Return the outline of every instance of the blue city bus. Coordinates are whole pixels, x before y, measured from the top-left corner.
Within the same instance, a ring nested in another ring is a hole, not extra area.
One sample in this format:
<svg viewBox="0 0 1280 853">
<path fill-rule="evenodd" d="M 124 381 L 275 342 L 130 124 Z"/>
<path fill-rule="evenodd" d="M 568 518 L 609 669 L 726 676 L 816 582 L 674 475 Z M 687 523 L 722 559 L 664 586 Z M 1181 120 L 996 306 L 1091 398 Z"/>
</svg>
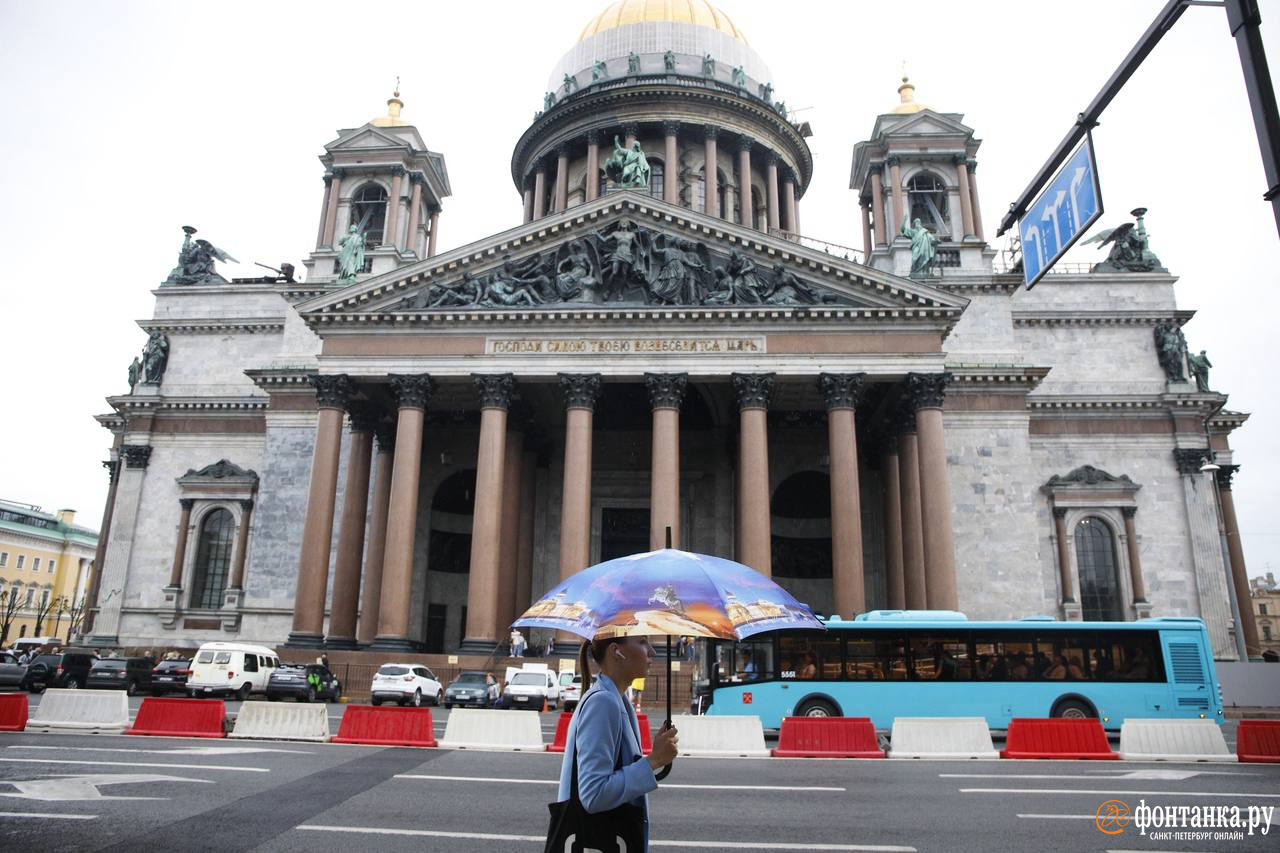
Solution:
<svg viewBox="0 0 1280 853">
<path fill-rule="evenodd" d="M 1061 622 L 1045 616 L 1012 621 L 972 621 L 955 611 L 871 611 L 849 621 L 834 617 L 825 622 L 827 630 L 787 630 L 763 633 L 738 642 L 709 640 L 695 663 L 694 713 L 759 716 L 765 728 L 779 728 L 785 716 L 867 716 L 879 728 L 890 728 L 896 716 L 983 716 L 992 729 L 1006 729 L 1013 717 L 1097 717 L 1107 729 L 1118 729 L 1126 718 L 1201 718 L 1223 722 L 1223 704 L 1206 629 L 1199 618 L 1151 618 L 1128 622 Z"/>
</svg>

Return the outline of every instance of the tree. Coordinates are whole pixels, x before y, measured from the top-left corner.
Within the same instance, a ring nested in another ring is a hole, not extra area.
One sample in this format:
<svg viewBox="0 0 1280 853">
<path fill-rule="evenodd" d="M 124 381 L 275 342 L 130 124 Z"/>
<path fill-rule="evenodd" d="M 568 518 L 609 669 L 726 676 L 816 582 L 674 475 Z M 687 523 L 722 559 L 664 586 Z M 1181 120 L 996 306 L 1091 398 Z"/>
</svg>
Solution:
<svg viewBox="0 0 1280 853">
<path fill-rule="evenodd" d="M 41 636 L 44 621 L 55 606 L 56 600 L 50 595 L 46 593 L 39 600 L 35 605 L 34 609 L 36 614 L 33 636 Z"/>
<path fill-rule="evenodd" d="M 18 612 L 21 608 L 21 599 L 16 588 L 11 587 L 8 591 L 0 592 L 0 647 L 6 647 L 11 627 L 17 616 Z"/>
<path fill-rule="evenodd" d="M 64 611 L 66 614 L 69 622 L 67 634 L 67 643 L 71 643 L 73 634 L 80 633 L 83 627 L 84 618 L 86 614 L 86 598 L 82 597 L 73 605 L 68 605 Z"/>
</svg>

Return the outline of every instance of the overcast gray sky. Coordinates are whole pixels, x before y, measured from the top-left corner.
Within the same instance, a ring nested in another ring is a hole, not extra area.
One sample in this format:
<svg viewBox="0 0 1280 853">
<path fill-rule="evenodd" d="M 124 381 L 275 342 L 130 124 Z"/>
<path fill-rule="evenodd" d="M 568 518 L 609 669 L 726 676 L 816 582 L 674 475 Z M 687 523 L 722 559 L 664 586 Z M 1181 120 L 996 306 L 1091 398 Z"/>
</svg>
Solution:
<svg viewBox="0 0 1280 853">
<path fill-rule="evenodd" d="M 317 155 L 336 132 L 381 115 L 398 74 L 406 111 L 432 149 L 445 154 L 455 195 L 444 203 L 441 251 L 519 224 L 522 207 L 509 172 L 510 150 L 541 104 L 548 73 L 605 1 L 459 3 L 393 2 L 0 2 L 0 185 L 10 200 L 0 208 L 3 257 L 0 350 L 7 394 L 0 420 L 0 497 L 53 508 L 74 507 L 81 523 L 97 526 L 105 497 L 108 436 L 91 418 L 108 409 L 103 398 L 126 391 L 126 366 L 146 340 L 136 321 L 152 314 L 152 290 L 174 265 L 184 223 L 246 263 L 222 269 L 228 277 L 261 272 L 250 261 L 299 263 L 313 246 L 323 187 Z M 815 174 L 801 207 L 807 235 L 861 247 L 856 198 L 847 187 L 852 145 L 870 133 L 876 114 L 892 109 L 904 60 L 923 104 L 963 116 L 983 141 L 978 172 L 986 232 L 992 242 L 999 218 L 1162 6 L 1163 0 L 1041 2 L 845 2 L 724 0 L 720 4 L 773 70 L 776 94 L 813 126 Z M 1230 394 L 1229 408 L 1254 413 L 1236 436 L 1236 499 L 1250 574 L 1280 570 L 1280 429 L 1275 377 L 1280 251 L 1237 55 L 1222 8 L 1190 8 L 1105 114 L 1095 136 L 1108 227 L 1129 219 L 1127 210 L 1145 205 L 1152 247 L 1175 275 L 1180 306 L 1199 312 L 1185 329 L 1191 347 L 1210 352 L 1213 388 Z M 1280 0 L 1261 0 L 1264 37 L 1273 67 L 1280 64 Z M 1094 260 L 1102 254 L 1082 246 L 1068 260 Z"/>
</svg>

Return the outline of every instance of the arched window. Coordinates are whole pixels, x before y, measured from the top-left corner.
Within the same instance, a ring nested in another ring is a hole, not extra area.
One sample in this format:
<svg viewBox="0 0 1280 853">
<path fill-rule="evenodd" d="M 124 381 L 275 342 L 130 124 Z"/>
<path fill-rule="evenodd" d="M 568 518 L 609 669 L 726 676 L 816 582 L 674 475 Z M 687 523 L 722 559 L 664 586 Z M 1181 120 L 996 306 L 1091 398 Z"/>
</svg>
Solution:
<svg viewBox="0 0 1280 853">
<path fill-rule="evenodd" d="M 663 161 L 655 159 L 649 159 L 650 173 L 650 178 L 649 193 L 653 198 L 663 199 L 665 168 Z"/>
<path fill-rule="evenodd" d="M 921 173 L 912 177 L 907 186 L 911 223 L 918 219 L 929 230 L 947 239 L 951 237 L 947 200 L 948 192 L 944 182 L 930 173 Z M 894 230 L 900 227 L 902 223 L 894 223 Z"/>
<path fill-rule="evenodd" d="M 1109 526 L 1099 518 L 1087 517 L 1079 522 L 1075 531 L 1075 546 L 1081 596 L 1082 619 L 1086 621 L 1113 621 L 1122 619 L 1114 537 Z"/>
<path fill-rule="evenodd" d="M 386 190 L 376 183 L 368 183 L 358 189 L 352 196 L 351 209 L 351 224 L 356 225 L 364 235 L 367 250 L 383 244 L 388 195 Z"/>
<path fill-rule="evenodd" d="M 230 564 L 235 524 L 231 514 L 227 509 L 218 508 L 209 513 L 201 523 L 196 554 L 191 603 L 192 608 L 217 608 L 221 606 Z"/>
<path fill-rule="evenodd" d="M 701 212 L 705 212 L 706 192 L 706 172 L 704 166 L 698 173 L 695 178 L 692 185 L 691 204 L 692 209 Z"/>
</svg>

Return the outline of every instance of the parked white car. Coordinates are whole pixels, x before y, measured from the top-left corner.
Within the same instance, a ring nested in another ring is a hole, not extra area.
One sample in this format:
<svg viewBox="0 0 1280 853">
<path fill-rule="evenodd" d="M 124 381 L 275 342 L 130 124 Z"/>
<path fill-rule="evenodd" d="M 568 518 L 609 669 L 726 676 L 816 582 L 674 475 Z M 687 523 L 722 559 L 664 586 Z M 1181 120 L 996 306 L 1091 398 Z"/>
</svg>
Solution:
<svg viewBox="0 0 1280 853">
<path fill-rule="evenodd" d="M 560 675 L 560 697 L 563 711 L 574 711 L 580 699 L 582 681 L 582 677 L 571 671 L 562 671 Z"/>
<path fill-rule="evenodd" d="M 440 705 L 443 697 L 443 687 L 430 669 L 424 665 L 411 663 L 386 663 L 381 666 L 373 678 L 371 688 L 371 703 L 375 706 L 381 705 L 383 701 L 394 701 L 401 705 L 420 707 L 425 700 L 436 706 Z"/>
<path fill-rule="evenodd" d="M 242 701 L 248 698 L 251 693 L 264 693 L 270 677 L 279 665 L 279 660 L 274 650 L 263 646 L 226 642 L 210 642 L 202 645 L 196 653 L 186 685 L 187 694 L 196 698 L 207 698 L 233 695 Z"/>
<path fill-rule="evenodd" d="M 532 665 L 513 672 L 504 689 L 503 700 L 504 707 L 510 709 L 530 708 L 539 711 L 543 710 L 544 700 L 547 710 L 556 709 L 560 696 L 560 692 L 557 675 L 542 665 Z"/>
</svg>

